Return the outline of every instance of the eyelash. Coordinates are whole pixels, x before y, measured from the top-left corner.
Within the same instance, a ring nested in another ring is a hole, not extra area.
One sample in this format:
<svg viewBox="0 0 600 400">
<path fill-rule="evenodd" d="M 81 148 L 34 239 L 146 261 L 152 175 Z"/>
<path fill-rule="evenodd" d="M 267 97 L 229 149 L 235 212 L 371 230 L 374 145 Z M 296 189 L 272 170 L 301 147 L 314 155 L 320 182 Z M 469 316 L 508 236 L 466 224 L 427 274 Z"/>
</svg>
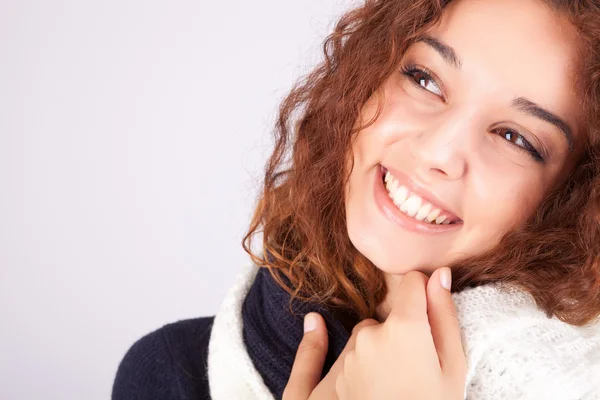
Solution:
<svg viewBox="0 0 600 400">
<path fill-rule="evenodd" d="M 414 80 L 415 75 L 419 74 L 423 76 L 424 79 L 433 82 L 442 92 L 442 86 L 437 83 L 432 77 L 431 74 L 427 69 L 419 67 L 413 64 L 401 66 L 401 73 L 405 76 L 409 78 L 410 82 L 418 88 L 439 97 L 439 95 L 427 89 Z M 506 140 L 519 150 L 527 153 L 536 161 L 542 164 L 545 164 L 545 160 L 530 142 L 522 135 L 516 131 L 508 128 L 498 128 L 494 132 L 501 131 L 512 132 L 518 136 L 517 139 L 521 138 L 524 143 L 523 147 L 509 140 Z"/>
</svg>

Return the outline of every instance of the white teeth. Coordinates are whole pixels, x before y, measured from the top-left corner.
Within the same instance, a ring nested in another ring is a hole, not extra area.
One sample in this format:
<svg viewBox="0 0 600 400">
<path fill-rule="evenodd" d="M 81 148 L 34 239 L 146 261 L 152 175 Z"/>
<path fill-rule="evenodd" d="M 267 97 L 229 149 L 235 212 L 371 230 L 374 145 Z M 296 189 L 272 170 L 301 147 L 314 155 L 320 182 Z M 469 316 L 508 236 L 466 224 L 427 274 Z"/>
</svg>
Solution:
<svg viewBox="0 0 600 400">
<path fill-rule="evenodd" d="M 402 211 L 408 214 L 409 216 L 414 217 L 418 211 L 421 206 L 422 200 L 419 196 L 413 195 L 408 199 L 408 200 L 403 203 L 400 209 Z"/>
<path fill-rule="evenodd" d="M 445 215 L 440 215 L 442 211 L 431 204 L 423 201 L 422 197 L 410 193 L 408 189 L 402 185 L 387 171 L 384 178 L 386 188 L 390 197 L 394 203 L 401 211 L 417 220 L 439 225 L 442 224 L 447 225 L 451 223 L 450 219 Z"/>
<path fill-rule="evenodd" d="M 408 190 L 403 186 L 401 186 L 392 194 L 392 199 L 395 204 L 400 207 L 407 199 L 409 194 Z"/>
<path fill-rule="evenodd" d="M 427 217 L 427 221 L 430 222 L 434 221 L 437 218 L 441 212 L 441 210 L 437 208 L 436 207 Z"/>
<path fill-rule="evenodd" d="M 422 221 L 430 212 L 432 207 L 430 203 L 427 203 L 419 209 L 415 217 L 417 220 Z"/>
</svg>

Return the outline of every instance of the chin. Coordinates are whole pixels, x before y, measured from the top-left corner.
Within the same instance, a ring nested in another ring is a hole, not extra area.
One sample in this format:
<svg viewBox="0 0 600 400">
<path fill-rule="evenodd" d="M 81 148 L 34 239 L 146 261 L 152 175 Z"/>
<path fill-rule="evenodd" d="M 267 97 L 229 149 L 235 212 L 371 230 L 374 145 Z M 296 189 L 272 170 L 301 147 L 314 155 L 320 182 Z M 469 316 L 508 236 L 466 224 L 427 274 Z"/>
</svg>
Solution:
<svg viewBox="0 0 600 400">
<path fill-rule="evenodd" d="M 431 259 L 432 253 L 430 249 L 412 247 L 408 245 L 403 246 L 399 244 L 392 249 L 387 249 L 380 245 L 381 242 L 377 240 L 372 236 L 366 237 L 362 235 L 353 234 L 351 229 L 348 233 L 352 243 L 357 250 L 380 270 L 387 274 L 396 275 L 402 275 L 415 270 L 420 271 L 428 275 L 436 269 L 435 264 L 439 264 L 440 257 L 436 257 L 435 261 Z"/>
</svg>

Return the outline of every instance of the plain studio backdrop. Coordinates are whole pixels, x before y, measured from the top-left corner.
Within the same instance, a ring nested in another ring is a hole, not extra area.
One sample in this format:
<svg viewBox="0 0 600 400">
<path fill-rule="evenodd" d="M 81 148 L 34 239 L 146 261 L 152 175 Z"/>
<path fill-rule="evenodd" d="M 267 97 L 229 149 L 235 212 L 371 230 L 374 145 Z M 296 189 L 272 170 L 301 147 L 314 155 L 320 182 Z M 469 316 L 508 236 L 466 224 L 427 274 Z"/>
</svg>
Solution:
<svg viewBox="0 0 600 400">
<path fill-rule="evenodd" d="M 114 0 L 92 1 L 70 0 L 0 0 L 0 400 L 43 399 L 108 399 L 118 363 L 134 340 L 167 323 L 215 313 L 241 266 L 249 261 L 240 244 L 252 212 L 264 164 L 271 148 L 271 134 L 277 106 L 294 82 L 320 59 L 321 44 L 339 14 L 352 4 L 349 0 L 168 1 Z"/>
</svg>

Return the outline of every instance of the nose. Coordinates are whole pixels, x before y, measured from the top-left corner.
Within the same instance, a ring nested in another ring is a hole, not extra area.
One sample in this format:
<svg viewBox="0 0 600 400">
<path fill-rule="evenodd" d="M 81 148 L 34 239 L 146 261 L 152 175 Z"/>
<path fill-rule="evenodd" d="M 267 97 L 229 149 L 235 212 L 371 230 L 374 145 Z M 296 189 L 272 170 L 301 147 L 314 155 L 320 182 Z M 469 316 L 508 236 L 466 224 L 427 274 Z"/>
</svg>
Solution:
<svg viewBox="0 0 600 400">
<path fill-rule="evenodd" d="M 467 118 L 449 119 L 447 115 L 443 122 L 423 127 L 420 133 L 413 137 L 408 146 L 417 164 L 417 174 L 424 181 L 428 182 L 435 178 L 447 180 L 457 180 L 463 177 L 467 169 L 468 142 L 474 128 Z"/>
</svg>

